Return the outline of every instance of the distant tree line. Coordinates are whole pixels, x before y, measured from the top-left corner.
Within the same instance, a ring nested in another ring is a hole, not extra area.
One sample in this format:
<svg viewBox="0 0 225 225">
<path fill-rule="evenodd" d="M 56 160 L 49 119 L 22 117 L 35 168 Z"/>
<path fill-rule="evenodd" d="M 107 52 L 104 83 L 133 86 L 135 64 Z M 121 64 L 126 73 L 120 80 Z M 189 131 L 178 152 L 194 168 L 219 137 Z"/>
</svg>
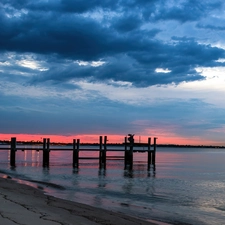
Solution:
<svg viewBox="0 0 225 225">
<path fill-rule="evenodd" d="M 225 148 L 225 146 L 221 146 L 205 145 L 186 145 L 168 144 L 157 144 L 158 147 L 177 148 Z M 43 143 L 40 141 L 36 141 L 30 140 L 32 141 L 17 141 L 17 144 L 20 145 L 40 145 Z M 51 145 L 57 145 L 70 146 L 73 144 L 71 143 L 53 142 L 51 142 Z M 9 140 L 0 140 L 0 145 L 10 145 L 11 141 Z M 79 145 L 83 145 L 87 146 L 88 145 L 93 146 L 97 146 L 100 144 L 98 143 L 82 143 Z M 123 143 L 107 143 L 107 145 L 112 146 L 120 146 L 125 144 Z M 135 146 L 143 147 L 147 145 L 147 143 L 134 143 Z"/>
</svg>

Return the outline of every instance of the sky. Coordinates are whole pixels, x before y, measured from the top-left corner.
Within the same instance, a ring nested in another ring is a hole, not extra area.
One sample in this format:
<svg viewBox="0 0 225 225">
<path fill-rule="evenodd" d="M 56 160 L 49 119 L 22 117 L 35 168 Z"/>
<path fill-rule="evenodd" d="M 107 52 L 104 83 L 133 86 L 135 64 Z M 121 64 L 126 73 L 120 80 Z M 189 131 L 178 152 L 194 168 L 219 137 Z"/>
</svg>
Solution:
<svg viewBox="0 0 225 225">
<path fill-rule="evenodd" d="M 223 0 L 106 0 L 102 1 L 98 0 L 0 0 L 0 139 L 1 140 L 15 136 L 22 140 L 40 140 L 48 136 L 53 141 L 70 141 L 74 138 L 80 138 L 82 142 L 95 142 L 100 135 L 107 135 L 109 142 L 122 142 L 128 133 L 135 134 L 135 142 L 147 142 L 147 137 L 157 137 L 158 144 L 225 145 L 225 4 Z"/>
</svg>

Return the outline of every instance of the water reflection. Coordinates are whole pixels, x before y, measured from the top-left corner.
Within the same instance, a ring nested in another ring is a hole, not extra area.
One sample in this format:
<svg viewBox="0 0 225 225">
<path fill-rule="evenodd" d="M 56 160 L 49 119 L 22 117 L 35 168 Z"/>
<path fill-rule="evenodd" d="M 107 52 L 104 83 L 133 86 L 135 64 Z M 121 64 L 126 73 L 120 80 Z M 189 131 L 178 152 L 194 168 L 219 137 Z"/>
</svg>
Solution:
<svg viewBox="0 0 225 225">
<path fill-rule="evenodd" d="M 79 172 L 79 168 L 73 168 L 73 174 L 78 174 Z"/>
<path fill-rule="evenodd" d="M 133 175 L 133 170 L 124 170 L 124 177 L 127 178 L 133 178 L 134 174 Z"/>
<path fill-rule="evenodd" d="M 140 164 L 136 164 L 134 165 L 134 169 L 132 170 L 124 170 L 124 172 L 123 176 L 126 178 L 140 178 L 151 177 L 155 177 L 156 175 L 156 167 L 155 165 L 151 165 L 150 169 L 147 169 L 145 164 L 141 163 Z"/>
<path fill-rule="evenodd" d="M 25 163 L 24 161 L 24 166 L 28 166 L 27 161 L 27 152 L 29 151 L 26 151 L 22 150 L 22 151 L 24 154 L 24 159 Z"/>
<path fill-rule="evenodd" d="M 131 194 L 132 189 L 134 185 L 133 184 L 133 179 L 126 179 L 126 181 L 124 185 L 123 184 L 122 188 L 126 194 Z M 128 177 L 128 178 L 132 178 L 133 176 L 132 177 Z"/>
<path fill-rule="evenodd" d="M 39 167 L 40 165 L 40 156 L 39 151 L 37 151 L 33 150 L 31 154 L 31 157 L 32 167 L 37 166 Z"/>
<path fill-rule="evenodd" d="M 150 169 L 148 171 L 148 177 L 155 177 L 156 175 L 156 165 L 151 165 Z"/>
<path fill-rule="evenodd" d="M 106 176 L 106 170 L 101 169 L 101 170 L 98 171 L 98 187 L 101 188 L 105 188 L 107 183 L 105 178 Z"/>
<path fill-rule="evenodd" d="M 154 177 L 155 178 L 156 177 L 156 173 L 151 171 L 148 171 L 148 172 L 147 176 L 150 177 Z"/>
<path fill-rule="evenodd" d="M 50 168 L 48 167 L 43 167 L 42 171 L 43 175 L 43 181 L 48 182 L 51 180 L 50 177 L 50 172 L 49 174 Z"/>
<path fill-rule="evenodd" d="M 10 170 L 14 172 L 16 171 L 16 166 L 10 166 Z"/>
<path fill-rule="evenodd" d="M 79 177 L 78 173 L 73 173 L 73 175 L 71 181 L 71 182 L 73 186 L 74 188 L 74 186 L 79 187 Z"/>
<path fill-rule="evenodd" d="M 10 160 L 10 155 L 11 151 L 9 150 L 8 149 L 7 155 L 8 163 Z"/>
<path fill-rule="evenodd" d="M 99 169 L 98 174 L 100 176 L 106 176 L 106 170 L 104 169 Z"/>
</svg>

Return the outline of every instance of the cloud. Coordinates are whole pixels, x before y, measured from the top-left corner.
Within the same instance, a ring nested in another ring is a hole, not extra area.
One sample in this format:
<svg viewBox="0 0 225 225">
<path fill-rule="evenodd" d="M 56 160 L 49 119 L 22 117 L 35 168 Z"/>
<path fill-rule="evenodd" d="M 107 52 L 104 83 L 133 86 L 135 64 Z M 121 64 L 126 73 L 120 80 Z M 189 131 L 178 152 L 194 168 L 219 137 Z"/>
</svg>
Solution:
<svg viewBox="0 0 225 225">
<path fill-rule="evenodd" d="M 127 1 L 107 1 L 103 3 L 92 1 L 88 4 L 83 1 L 39 1 L 35 2 L 23 1 L 3 1 L 1 7 L 1 14 L 0 19 L 2 26 L 2 31 L 0 35 L 0 51 L 15 52 L 22 54 L 33 54 L 42 57 L 41 61 L 50 58 L 56 62 L 42 66 L 33 61 L 33 68 L 31 68 L 31 60 L 20 61 L 20 70 L 25 70 L 24 65 L 29 69 L 34 70 L 34 66 L 45 71 L 31 71 L 36 77 L 31 79 L 33 83 L 47 80 L 58 81 L 67 81 L 71 79 L 88 79 L 94 82 L 102 81 L 131 82 L 134 86 L 143 87 L 154 85 L 159 85 L 189 81 L 200 80 L 204 78 L 194 68 L 204 66 L 219 66 L 218 58 L 224 58 L 224 50 L 207 45 L 197 43 L 194 39 L 188 40 L 184 37 L 172 37 L 170 43 L 159 41 L 156 36 L 160 33 L 161 29 L 144 29 L 143 25 L 153 20 L 169 20 L 173 19 L 183 22 L 196 20 L 220 6 L 219 2 L 214 3 L 208 2 L 194 4 L 194 1 L 181 1 L 175 5 L 171 3 L 164 4 L 160 1 L 135 1 L 131 3 Z M 156 68 L 168 68 L 172 73 L 156 73 Z M 73 61 L 86 62 L 90 65 L 84 67 L 75 65 Z M 146 14 L 146 7 L 150 4 L 149 13 L 158 12 L 147 19 Z M 103 65 L 96 67 L 90 66 L 91 62 L 98 62 L 105 61 Z M 101 16 L 97 13 L 104 8 L 108 10 L 107 16 Z M 125 12 L 126 7 L 139 10 Z M 186 13 L 193 9 L 195 13 Z M 193 14 L 197 18 L 192 18 Z"/>
<path fill-rule="evenodd" d="M 104 58 L 104 64 L 102 64 L 97 67 L 93 67 L 90 63 L 85 63 L 88 65 L 75 64 L 73 60 L 66 63 L 62 60 L 58 62 L 57 66 L 52 67 L 47 71 L 40 73 L 35 77 L 34 77 L 32 82 L 50 80 L 67 81 L 77 79 L 87 79 L 93 82 L 100 82 L 104 81 L 107 82 L 111 80 L 116 81 L 129 82 L 138 87 L 144 87 L 161 84 L 160 85 L 173 83 L 177 84 L 186 80 L 186 82 L 204 79 L 204 77 L 195 68 L 201 66 L 215 67 L 223 64 L 217 60 L 224 57 L 224 50 L 209 46 L 197 44 L 195 41 L 180 41 L 174 45 L 166 45 L 155 42 L 155 45 L 151 44 L 153 47 L 152 51 L 149 50 L 137 52 L 132 52 L 125 54 L 119 54 L 112 57 Z M 165 73 L 162 71 L 155 71 L 161 67 L 166 68 L 171 73 Z"/>
<path fill-rule="evenodd" d="M 218 1 L 210 2 L 212 1 L 197 2 L 194 0 L 182 1 L 166 1 L 168 2 L 162 1 L 158 1 L 157 8 L 156 12 L 152 14 L 152 18 L 155 20 L 175 20 L 180 22 L 183 23 L 190 21 L 197 21 L 202 18 L 209 14 L 212 10 L 220 8 L 223 4 L 223 2 L 222 1 Z"/>
<path fill-rule="evenodd" d="M 225 30 L 225 26 L 221 26 L 211 25 L 207 24 L 209 25 L 197 24 L 197 27 L 201 29 L 206 29 L 215 30 L 224 31 Z"/>
<path fill-rule="evenodd" d="M 132 15 L 132 14 L 130 15 L 125 15 L 125 16 L 121 18 L 117 18 L 113 24 L 113 27 L 117 30 L 119 31 L 117 32 L 129 32 L 134 30 L 140 27 L 142 23 L 142 22 L 141 18 L 137 18 L 136 15 Z"/>
</svg>

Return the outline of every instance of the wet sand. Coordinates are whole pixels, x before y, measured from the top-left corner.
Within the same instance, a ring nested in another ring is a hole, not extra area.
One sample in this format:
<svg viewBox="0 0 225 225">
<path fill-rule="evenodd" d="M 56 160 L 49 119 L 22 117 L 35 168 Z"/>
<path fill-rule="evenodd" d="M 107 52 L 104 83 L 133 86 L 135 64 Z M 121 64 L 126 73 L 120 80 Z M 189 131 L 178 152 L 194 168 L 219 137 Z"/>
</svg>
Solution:
<svg viewBox="0 0 225 225">
<path fill-rule="evenodd" d="M 128 216 L 121 213 L 117 213 L 83 204 L 65 200 L 46 195 L 43 191 L 23 184 L 20 184 L 8 177 L 6 178 L 0 178 L 0 224 L 3 225 L 52 225 L 123 225 L 148 225 L 161 224 L 159 223 L 150 222 Z"/>
</svg>

